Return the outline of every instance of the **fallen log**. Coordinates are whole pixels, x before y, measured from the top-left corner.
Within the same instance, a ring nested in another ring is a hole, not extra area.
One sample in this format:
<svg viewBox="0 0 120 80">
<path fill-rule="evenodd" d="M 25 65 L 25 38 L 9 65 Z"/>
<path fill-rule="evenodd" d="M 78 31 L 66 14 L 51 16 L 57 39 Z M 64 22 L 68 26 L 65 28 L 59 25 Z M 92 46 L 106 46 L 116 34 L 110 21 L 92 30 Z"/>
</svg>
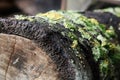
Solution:
<svg viewBox="0 0 120 80">
<path fill-rule="evenodd" d="M 0 20 L 0 33 L 5 33 L 0 35 L 2 36 L 6 36 L 11 39 L 14 37 L 19 39 L 12 39 L 15 41 L 20 44 L 24 47 L 19 49 L 23 52 L 19 53 L 18 58 L 17 58 L 13 56 L 17 53 L 8 53 L 9 55 L 12 54 L 11 58 L 7 57 L 8 61 L 5 65 L 9 66 L 4 69 L 0 68 L 0 71 L 4 71 L 7 69 L 6 73 L 10 76 L 6 76 L 2 74 L 0 74 L 3 79 L 9 80 L 9 78 L 11 78 L 15 80 L 21 80 L 20 75 L 27 76 L 27 78 L 23 78 L 22 80 L 43 80 L 45 77 L 45 80 L 94 80 L 115 79 L 119 79 L 119 71 L 114 72 L 120 67 L 115 65 L 119 65 L 120 56 L 118 41 L 116 38 L 114 31 L 111 27 L 106 29 L 104 25 L 98 23 L 98 21 L 94 19 L 87 18 L 84 16 L 80 14 L 72 12 L 49 12 L 45 14 L 39 14 L 35 16 L 16 16 L 15 18 L 1 19 Z M 34 50 L 26 51 L 28 47 L 29 46 L 34 46 L 39 50 L 36 54 L 37 57 L 31 56 L 33 51 L 34 54 Z M 41 75 L 41 67 L 38 67 L 42 64 L 51 65 L 51 67 L 45 67 L 46 72 Z M 14 63 L 18 63 L 20 59 L 23 54 L 28 56 L 24 56 L 25 61 L 20 61 L 21 66 L 16 66 L 12 64 Z M 29 64 L 36 64 L 33 66 L 36 66 L 35 71 L 37 69 L 38 72 L 34 72 L 34 68 L 33 70 L 29 70 L 29 69 L 32 65 Z M 8 44 L 6 40 L 4 43 L 0 42 L 0 47 L 4 46 L 1 44 Z M 11 72 L 16 75 L 10 75 L 9 71 L 10 69 L 10 73 Z M 7 51 L 1 48 L 0 52 L 1 51 L 5 51 L 3 52 Z M 51 72 L 46 73 L 50 68 Z M 45 59 L 41 60 L 41 56 L 45 57 L 43 58 Z M 19 52 L 16 47 L 15 49 L 17 51 L 15 52 Z M 34 57 L 32 58 L 36 60 L 35 61 L 30 58 Z M 32 44 L 28 44 L 29 41 Z M 21 74 L 16 74 L 18 72 Z M 18 67 L 22 67 L 23 68 L 18 68 Z M 12 43 L 12 41 L 9 42 Z M 24 65 L 21 64 L 24 63 Z M 22 36 L 20 37 L 17 36 Z M 114 42 L 112 41 L 115 40 Z M 13 58 L 14 60 L 11 59 Z"/>
<path fill-rule="evenodd" d="M 12 20 L 8 19 L 1 19 L 1 21 L 3 24 L 3 26 L 1 26 L 1 33 L 12 34 L 24 37 L 34 41 L 42 50 L 46 52 L 46 53 L 52 60 L 54 64 L 52 67 L 57 67 L 56 69 L 54 68 L 56 71 L 55 73 L 57 77 L 56 76 L 55 80 L 80 80 L 78 79 L 92 80 L 92 77 L 91 70 L 88 64 L 84 58 L 84 57 L 81 56 L 80 60 L 75 57 L 75 54 L 71 54 L 74 52 L 70 49 L 69 51 L 68 47 L 70 43 L 70 41 L 66 38 L 64 37 L 60 34 L 56 32 L 52 31 L 48 29 L 49 25 L 36 23 L 36 22 L 34 23 L 27 21 Z M 12 77 L 11 80 L 34 80 L 38 79 L 39 80 L 43 80 L 45 77 L 45 80 L 52 80 L 55 78 L 48 78 L 53 76 L 50 76 L 54 74 L 53 72 L 49 73 L 48 72 L 49 76 L 44 76 L 44 72 L 43 74 L 43 78 L 40 77 L 40 75 L 36 76 L 32 76 L 34 77 L 32 78 L 29 76 L 32 71 L 27 74 L 28 73 L 24 73 L 24 76 L 27 76 L 27 78 L 23 78 L 23 79 L 20 78 L 21 76 L 17 78 L 16 77 L 20 75 L 18 75 L 9 76 Z M 24 72 L 24 66 L 29 67 L 35 66 L 33 65 L 21 65 L 22 69 L 17 68 L 14 66 L 17 71 L 20 72 L 20 71 Z M 26 52 L 24 54 L 23 51 L 18 55 L 26 54 L 30 54 Z M 38 67 L 38 70 L 39 70 L 41 65 L 37 64 L 36 67 Z M 13 74 L 17 74 L 16 71 L 9 71 L 12 72 Z M 43 63 L 47 64 L 48 63 L 44 60 L 42 60 Z M 27 30 L 25 32 L 21 31 L 21 29 Z M 47 67 L 44 69 L 50 71 L 48 67 Z M 39 62 L 39 59 L 36 58 L 36 61 Z M 40 74 L 41 72 L 42 71 L 38 71 L 38 73 L 37 74 Z M 25 61 L 20 61 L 20 64 L 24 62 Z M 28 61 L 29 61 L 26 57 L 24 58 Z M 38 55 L 43 56 L 43 54 L 41 53 L 42 55 L 38 54 Z M 34 65 L 34 61 L 30 63 L 32 64 L 33 63 Z M 49 62 L 51 63 L 51 64 L 47 66 L 50 66 L 53 63 Z M 9 77 L 8 78 L 5 80 L 9 80 Z M 24 45 L 26 45 L 22 43 L 22 42 L 20 43 Z M 75 61 L 72 60 L 75 59 Z M 39 63 L 43 64 L 41 62 Z M 12 73 L 7 73 L 10 74 Z M 34 74 L 36 75 L 35 73 L 32 74 Z M 27 57 L 29 57 L 28 55 Z M 28 71 L 30 71 L 29 69 Z M 25 72 L 27 72 L 26 70 Z M 35 33 L 36 32 L 38 33 Z M 7 43 L 6 44 L 7 46 Z M 19 56 L 18 57 L 19 59 Z M 76 64 L 73 64 L 74 63 Z"/>
</svg>

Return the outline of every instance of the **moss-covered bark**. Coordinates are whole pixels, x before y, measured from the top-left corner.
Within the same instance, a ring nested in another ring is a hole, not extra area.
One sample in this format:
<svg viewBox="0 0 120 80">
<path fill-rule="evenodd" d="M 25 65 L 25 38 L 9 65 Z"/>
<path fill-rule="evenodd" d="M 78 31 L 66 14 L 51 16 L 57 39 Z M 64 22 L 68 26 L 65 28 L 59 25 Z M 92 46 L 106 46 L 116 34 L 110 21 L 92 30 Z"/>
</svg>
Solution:
<svg viewBox="0 0 120 80">
<path fill-rule="evenodd" d="M 62 12 L 60 11 L 56 12 L 54 11 L 43 14 L 39 14 L 35 16 L 27 16 L 27 17 L 20 15 L 22 16 L 16 16 L 15 18 L 5 19 L 0 19 L 1 26 L 0 27 L 0 32 L 3 33 L 18 35 L 32 40 L 38 44 L 38 46 L 42 47 L 55 62 L 58 66 L 61 77 L 62 80 L 95 80 L 102 79 L 100 80 L 108 79 L 106 80 L 115 79 L 119 79 L 119 71 L 116 71 L 118 67 L 120 59 L 120 47 L 118 43 L 117 37 L 112 26 L 114 26 L 115 25 L 110 25 L 107 29 L 105 24 L 100 24 L 96 19 L 92 18 L 88 18 L 79 13 L 71 12 Z M 73 76 L 73 72 L 69 70 L 69 63 L 71 63 L 75 65 L 74 70 L 75 74 Z"/>
</svg>

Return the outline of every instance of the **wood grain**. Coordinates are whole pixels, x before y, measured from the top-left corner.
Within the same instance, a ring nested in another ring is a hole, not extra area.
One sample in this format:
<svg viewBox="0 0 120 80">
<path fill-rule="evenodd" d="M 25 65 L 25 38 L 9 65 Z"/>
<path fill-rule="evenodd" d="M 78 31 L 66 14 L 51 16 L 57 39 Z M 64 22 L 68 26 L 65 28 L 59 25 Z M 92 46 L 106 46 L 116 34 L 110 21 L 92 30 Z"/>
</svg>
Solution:
<svg viewBox="0 0 120 80">
<path fill-rule="evenodd" d="M 25 39 L 25 38 L 13 35 L 4 34 L 0 34 L 0 80 L 58 80 L 58 73 L 56 69 L 56 66 L 49 57 L 50 56 L 46 55 L 44 51 L 36 46 L 37 45 L 28 39 Z"/>
</svg>

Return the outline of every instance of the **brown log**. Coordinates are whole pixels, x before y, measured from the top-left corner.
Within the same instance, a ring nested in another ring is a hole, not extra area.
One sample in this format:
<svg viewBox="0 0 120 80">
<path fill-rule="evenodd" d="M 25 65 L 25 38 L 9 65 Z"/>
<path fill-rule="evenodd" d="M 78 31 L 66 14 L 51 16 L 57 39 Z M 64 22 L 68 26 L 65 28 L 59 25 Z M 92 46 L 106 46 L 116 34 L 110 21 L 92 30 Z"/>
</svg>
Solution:
<svg viewBox="0 0 120 80">
<path fill-rule="evenodd" d="M 71 46 L 71 41 L 72 41 L 69 37 L 62 35 L 61 36 L 61 31 L 66 31 L 66 33 L 70 32 L 63 26 L 59 24 L 49 25 L 49 23 L 45 21 L 43 22 L 41 18 L 39 18 L 39 21 L 32 21 L 32 22 L 28 20 L 20 20 L 12 18 L 2 19 L 1 17 L 0 22 L 0 33 L 6 33 L 4 34 L 0 34 L 0 62 L 1 60 L 0 67 L 0 79 L 5 80 L 100 80 L 99 75 L 99 68 L 98 63 L 95 62 L 92 54 L 90 42 L 85 39 L 84 40 L 84 44 L 80 43 L 79 42 L 80 50 L 77 54 L 70 46 Z M 107 16 L 103 19 L 101 18 L 105 16 L 100 14 L 100 19 L 97 17 L 95 17 L 99 19 L 98 21 L 109 26 L 109 23 L 114 26 L 115 25 L 119 25 L 113 21 L 118 19 L 116 17 L 115 20 L 113 15 L 113 20 L 111 23 L 111 15 L 109 21 L 109 16 Z M 88 17 L 93 17 L 91 13 L 89 13 Z M 119 28 L 115 27 L 116 31 L 117 30 Z M 79 37 L 82 37 L 77 35 L 80 33 L 75 34 Z M 99 17 L 98 13 L 96 16 L 98 15 Z M 118 21 L 119 23 L 119 18 Z M 7 34 L 9 35 L 4 35 Z M 22 37 L 17 37 L 20 36 Z M 80 55 L 75 55 L 78 54 Z"/>
<path fill-rule="evenodd" d="M 0 78 L 4 80 L 5 80 L 5 75 L 7 72 L 7 78 L 6 80 L 93 80 L 93 74 L 91 70 L 90 66 L 84 56 L 81 55 L 80 59 L 75 55 L 72 49 L 68 47 L 71 43 L 69 39 L 64 37 L 58 32 L 52 30 L 48 28 L 49 26 L 47 22 L 42 24 L 41 24 L 37 22 L 31 22 L 22 20 L 6 19 L 2 19 L 1 18 L 0 23 L 1 21 L 0 32 L 3 33 L 11 35 L 21 36 L 21 38 L 19 37 L 15 37 L 13 44 L 10 46 L 7 44 L 9 41 L 9 44 L 13 42 L 9 40 L 10 37 L 10 40 L 12 36 L 6 36 L 9 38 L 4 39 L 4 37 L 2 38 L 3 42 L 5 39 L 6 43 L 5 42 L 6 46 L 2 49 L 0 50 L 3 51 L 4 49 L 8 49 L 5 47 L 14 47 L 15 45 L 14 51 L 13 51 L 11 56 L 9 52 L 9 57 L 5 59 L 1 59 L 4 60 L 8 59 L 6 66 L 7 67 L 7 63 L 9 67 L 4 70 L 6 70 L 6 71 L 3 76 L 3 73 L 0 73 Z M 24 62 L 20 61 L 20 65 L 14 66 L 16 70 L 17 71 L 10 71 L 12 70 L 11 66 L 14 63 L 18 62 L 19 58 L 15 58 L 14 54 L 19 54 L 18 56 L 23 58 Z M 28 48 L 33 45 L 30 44 L 36 44 L 36 47 L 34 48 L 39 48 L 38 51 L 38 53 L 36 53 L 36 57 L 31 53 L 33 52 L 34 53 L 37 51 L 33 49 L 29 51 Z M 37 66 L 31 68 L 34 70 L 32 70 L 29 68 L 33 65 L 30 64 L 34 64 Z M 41 67 L 40 64 L 45 64 L 44 66 L 42 69 L 37 67 Z M 42 55 L 44 58 L 43 60 L 39 59 Z M 2 41 L 1 41 L 0 42 L 1 47 L 3 43 Z M 3 71 L 2 68 L 0 67 L 0 71 Z M 63 26 L 57 25 L 58 27 L 62 27 Z M 46 55 L 45 57 L 43 54 L 44 52 Z M 42 74 L 41 75 L 41 70 L 43 70 Z M 5 54 L 6 53 L 0 52 L 1 53 Z M 17 48 L 20 48 L 19 51 Z M 10 78 L 14 78 L 15 79 L 10 79 Z M 48 65 L 48 67 L 45 66 L 46 65 Z M 37 71 L 39 72 L 35 72 L 35 70 Z M 28 42 L 26 41 L 27 39 L 28 41 Z M 45 59 L 48 58 L 48 60 Z M 13 75 L 10 74 L 13 73 Z M 3 56 L 2 54 L 1 57 Z M 20 47 L 21 45 L 21 49 Z M 50 62 L 49 60 L 50 58 Z"/>
<path fill-rule="evenodd" d="M 65 61 L 61 61 L 61 63 L 59 63 L 60 67 L 56 64 L 46 52 L 39 47 L 32 41 L 23 37 L 18 36 L 16 35 L 4 34 L 0 33 L 0 80 L 81 80 L 83 79 L 88 80 L 92 80 L 92 76 L 89 72 L 89 68 L 87 72 L 83 72 L 87 69 L 84 69 L 81 67 L 80 67 L 81 69 L 79 70 L 78 71 L 76 67 L 75 69 L 75 64 L 73 67 L 73 64 L 69 63 L 68 63 Z M 88 65 L 87 67 L 89 67 Z M 70 66 L 67 66 L 68 65 Z M 89 74 L 86 74 L 87 73 Z"/>
</svg>

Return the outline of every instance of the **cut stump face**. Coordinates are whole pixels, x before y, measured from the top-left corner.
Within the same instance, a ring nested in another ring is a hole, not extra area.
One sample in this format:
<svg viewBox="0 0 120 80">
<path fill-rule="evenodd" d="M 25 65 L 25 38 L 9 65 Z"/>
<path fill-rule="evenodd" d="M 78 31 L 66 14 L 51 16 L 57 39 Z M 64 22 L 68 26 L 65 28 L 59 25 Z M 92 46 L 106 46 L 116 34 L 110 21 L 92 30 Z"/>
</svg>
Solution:
<svg viewBox="0 0 120 80">
<path fill-rule="evenodd" d="M 13 35 L 4 34 L 0 34 L 0 80 L 58 80 L 58 74 L 56 66 L 54 63 L 46 53 L 40 48 L 38 48 L 36 44 L 30 40 L 25 38 Z"/>
</svg>

